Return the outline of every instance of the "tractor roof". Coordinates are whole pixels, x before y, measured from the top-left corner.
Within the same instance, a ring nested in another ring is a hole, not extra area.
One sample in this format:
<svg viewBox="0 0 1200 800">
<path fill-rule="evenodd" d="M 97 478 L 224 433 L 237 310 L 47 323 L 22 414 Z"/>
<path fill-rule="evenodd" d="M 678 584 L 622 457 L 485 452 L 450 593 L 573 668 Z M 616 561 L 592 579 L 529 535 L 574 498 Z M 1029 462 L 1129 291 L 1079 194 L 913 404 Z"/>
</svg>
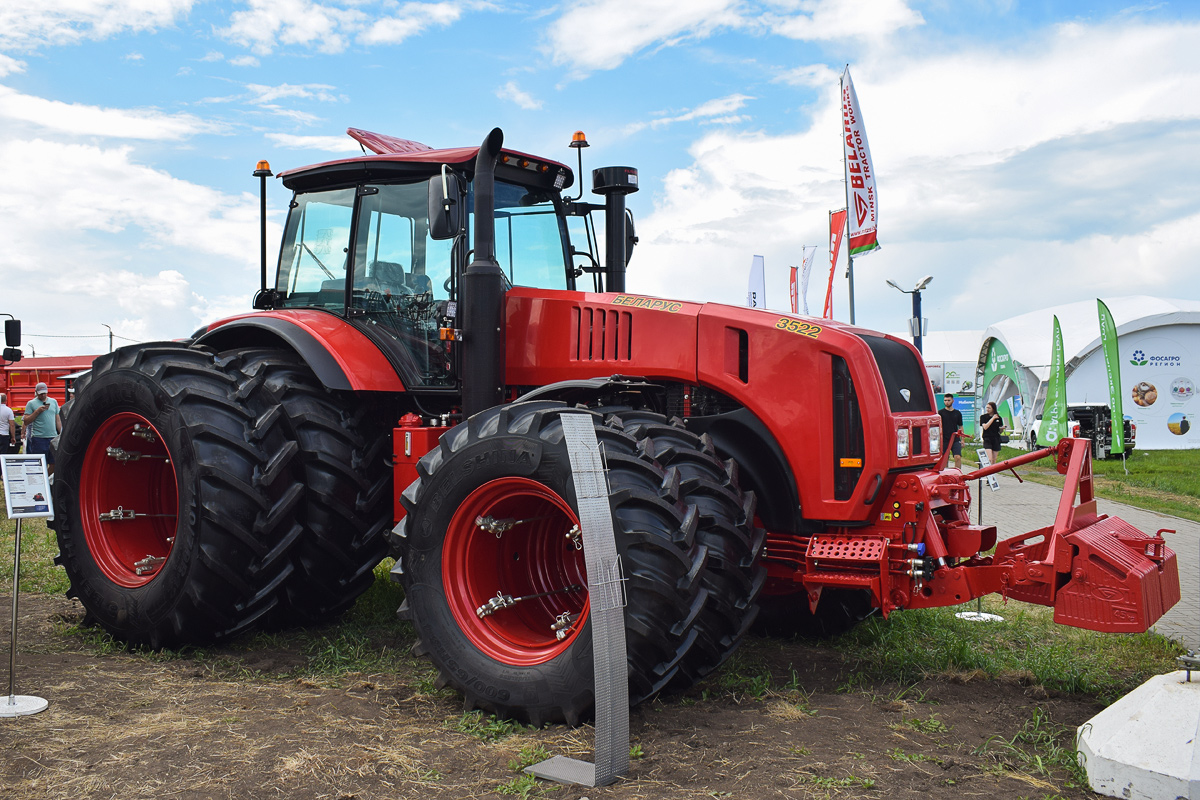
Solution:
<svg viewBox="0 0 1200 800">
<path fill-rule="evenodd" d="M 479 146 L 441 149 L 434 149 L 422 143 L 349 127 L 347 133 L 372 153 L 361 156 L 331 161 L 281 172 L 278 176 L 288 188 L 295 190 L 309 190 L 325 186 L 371 179 L 411 177 L 434 174 L 437 165 L 446 164 L 469 174 L 473 173 Z M 497 177 L 509 177 L 527 182 L 531 178 L 543 177 L 548 187 L 561 172 L 565 177 L 559 189 L 565 189 L 573 185 L 573 174 L 570 168 L 559 162 L 505 148 L 501 152 L 497 167 Z"/>
</svg>

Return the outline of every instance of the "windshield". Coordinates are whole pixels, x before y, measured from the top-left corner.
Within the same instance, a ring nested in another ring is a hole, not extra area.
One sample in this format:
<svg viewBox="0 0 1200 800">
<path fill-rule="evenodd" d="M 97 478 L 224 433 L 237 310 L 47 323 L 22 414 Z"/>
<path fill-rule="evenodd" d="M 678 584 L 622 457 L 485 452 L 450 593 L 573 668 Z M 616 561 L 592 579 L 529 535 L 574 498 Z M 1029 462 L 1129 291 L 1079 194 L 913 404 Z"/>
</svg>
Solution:
<svg viewBox="0 0 1200 800">
<path fill-rule="evenodd" d="M 455 385 L 449 344 L 441 340 L 439 328 L 454 325 L 455 270 L 465 268 L 466 258 L 462 250 L 454 257 L 455 241 L 429 238 L 427 183 L 419 181 L 393 184 L 364 184 L 356 187 L 297 195 L 292 204 L 283 240 L 277 286 L 280 308 L 320 308 L 347 316 L 377 336 L 397 364 L 406 386 L 447 387 Z M 574 284 L 567 270 L 569 246 L 555 195 L 498 180 L 495 184 L 496 257 L 512 284 L 564 290 Z"/>
</svg>

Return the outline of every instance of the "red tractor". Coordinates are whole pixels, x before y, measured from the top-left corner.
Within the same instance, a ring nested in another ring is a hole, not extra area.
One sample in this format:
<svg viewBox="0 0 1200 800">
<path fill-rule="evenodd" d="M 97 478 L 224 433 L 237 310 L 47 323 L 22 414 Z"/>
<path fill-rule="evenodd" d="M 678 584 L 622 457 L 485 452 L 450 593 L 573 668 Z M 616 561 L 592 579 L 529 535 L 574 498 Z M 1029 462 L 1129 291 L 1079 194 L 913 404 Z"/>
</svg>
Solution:
<svg viewBox="0 0 1200 800">
<path fill-rule="evenodd" d="M 97 359 L 66 416 L 54 489 L 61 562 L 90 618 L 123 640 L 158 646 L 217 640 L 261 623 L 300 624 L 329 619 L 350 606 L 373 580 L 373 568 L 390 553 L 407 598 L 400 610 L 443 677 L 474 706 L 535 723 L 578 720 L 594 706 L 589 604 L 578 509 L 561 417 L 579 413 L 592 421 L 601 450 L 623 573 L 631 700 L 690 685 L 727 659 L 759 615 L 766 626 L 813 633 L 841 631 L 869 613 L 962 603 L 991 591 L 1052 606 L 1061 622 L 1100 630 L 1144 631 L 1180 597 L 1174 556 L 1161 539 L 1095 513 L 1086 448 L 1069 439 L 1057 453 L 1069 487 L 1054 525 L 996 546 L 996 528 L 970 524 L 968 480 L 946 467 L 947 446 L 921 358 L 909 343 L 853 326 L 763 310 L 653 298 L 625 292 L 625 268 L 635 240 L 623 198 L 637 189 L 637 171 L 621 166 L 592 171 L 603 206 L 567 196 L 575 177 L 566 165 L 504 148 L 497 129 L 477 148 L 443 149 L 350 129 L 371 154 L 286 172 L 279 177 L 293 193 L 274 284 L 268 287 L 264 239 L 262 286 L 252 312 L 208 325 L 188 341 L 136 345 Z M 593 219 L 604 213 L 604 265 Z"/>
</svg>

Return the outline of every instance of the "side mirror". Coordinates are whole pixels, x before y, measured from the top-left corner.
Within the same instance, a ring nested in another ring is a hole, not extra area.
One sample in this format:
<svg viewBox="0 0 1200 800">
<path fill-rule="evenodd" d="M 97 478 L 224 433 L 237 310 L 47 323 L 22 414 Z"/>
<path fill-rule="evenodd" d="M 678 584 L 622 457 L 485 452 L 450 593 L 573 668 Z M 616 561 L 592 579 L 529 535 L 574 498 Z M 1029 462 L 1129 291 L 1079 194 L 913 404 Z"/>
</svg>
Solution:
<svg viewBox="0 0 1200 800">
<path fill-rule="evenodd" d="M 635 246 L 639 240 L 636 234 L 633 213 L 628 209 L 626 209 L 626 236 L 625 259 L 627 265 L 631 257 Z"/>
<path fill-rule="evenodd" d="M 21 360 L 22 354 L 18 348 L 4 348 L 2 355 L 4 361 L 14 363 Z"/>
<path fill-rule="evenodd" d="M 16 319 L 5 320 L 4 326 L 5 328 L 5 341 L 6 347 L 13 348 L 19 347 L 21 343 L 21 321 Z"/>
<path fill-rule="evenodd" d="M 430 179 L 428 183 L 428 201 L 429 237 L 435 240 L 443 240 L 452 239 L 463 232 L 466 212 L 466 196 L 458 176 L 444 165 L 441 174 Z"/>
</svg>

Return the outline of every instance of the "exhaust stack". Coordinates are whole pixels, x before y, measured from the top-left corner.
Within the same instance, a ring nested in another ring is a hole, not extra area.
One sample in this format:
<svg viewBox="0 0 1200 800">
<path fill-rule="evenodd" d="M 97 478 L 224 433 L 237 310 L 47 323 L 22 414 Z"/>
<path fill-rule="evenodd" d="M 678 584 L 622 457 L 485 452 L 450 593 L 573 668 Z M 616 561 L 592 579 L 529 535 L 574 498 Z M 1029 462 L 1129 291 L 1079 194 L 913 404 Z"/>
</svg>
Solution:
<svg viewBox="0 0 1200 800">
<path fill-rule="evenodd" d="M 475 226 L 474 257 L 464 273 L 462 284 L 462 346 L 463 414 L 467 417 L 503 402 L 505 377 L 504 293 L 505 275 L 494 255 L 494 173 L 496 161 L 503 144 L 503 131 L 496 127 L 486 137 L 477 154 L 474 178 L 474 222 Z"/>
</svg>

